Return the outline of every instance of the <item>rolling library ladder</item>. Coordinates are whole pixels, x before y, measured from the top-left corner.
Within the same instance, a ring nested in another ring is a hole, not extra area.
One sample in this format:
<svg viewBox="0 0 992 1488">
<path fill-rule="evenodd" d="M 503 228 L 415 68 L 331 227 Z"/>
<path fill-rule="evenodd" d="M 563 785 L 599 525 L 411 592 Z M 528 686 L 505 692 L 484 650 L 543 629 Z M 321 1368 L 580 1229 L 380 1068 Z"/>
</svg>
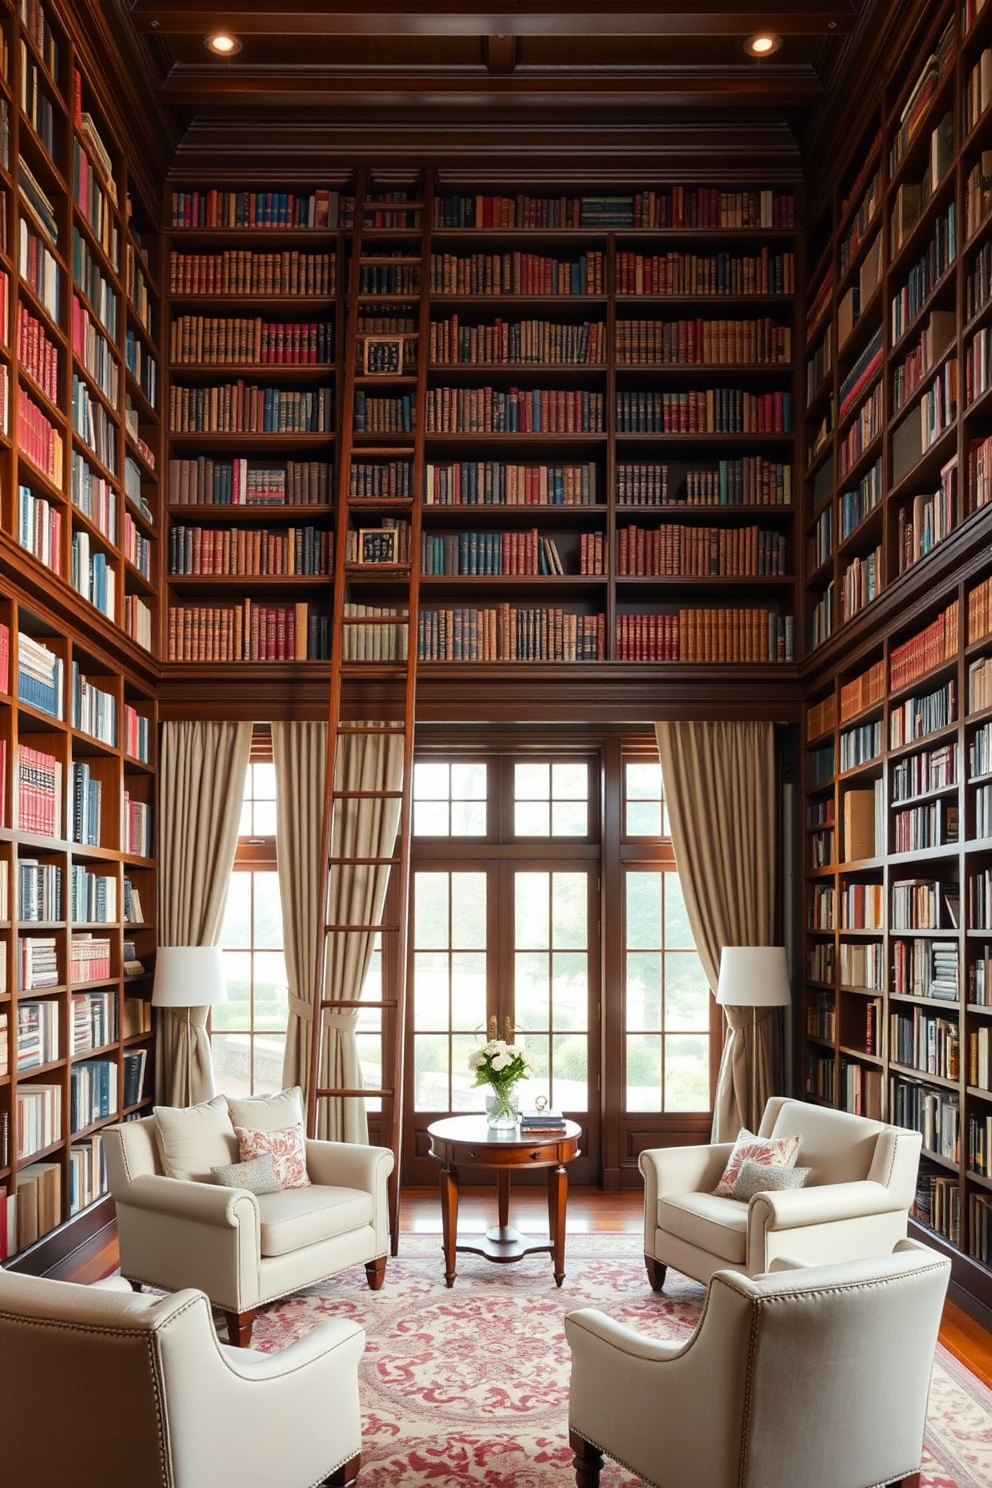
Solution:
<svg viewBox="0 0 992 1488">
<path fill-rule="evenodd" d="M 329 715 L 321 850 L 328 867 L 328 898 L 318 931 L 307 1127 L 311 1135 L 349 1134 L 348 1103 L 377 1098 L 382 1102 L 382 1142 L 392 1148 L 396 1160 L 389 1190 L 393 1254 L 398 1242 L 410 842 L 412 826 L 411 781 L 414 742 L 425 389 L 421 370 L 428 338 L 424 265 L 429 259 L 428 183 L 395 188 L 363 177 L 357 184 L 348 289 L 336 527 Z M 349 1056 L 340 1028 L 357 1023 L 356 1002 L 339 996 L 344 982 L 358 995 L 379 940 L 383 975 L 378 999 L 361 1001 L 361 1013 L 378 1024 L 383 1070 L 378 1088 L 363 1087 L 357 1054 Z"/>
</svg>

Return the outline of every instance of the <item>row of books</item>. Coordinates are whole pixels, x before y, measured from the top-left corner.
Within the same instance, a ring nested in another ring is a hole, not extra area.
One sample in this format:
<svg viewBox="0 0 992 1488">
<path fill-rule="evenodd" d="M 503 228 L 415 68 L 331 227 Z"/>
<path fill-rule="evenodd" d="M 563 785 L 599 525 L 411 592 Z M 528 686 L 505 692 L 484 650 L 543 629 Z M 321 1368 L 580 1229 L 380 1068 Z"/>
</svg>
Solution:
<svg viewBox="0 0 992 1488">
<path fill-rule="evenodd" d="M 70 915 L 73 923 L 115 923 L 117 919 L 117 882 L 115 876 L 86 870 L 82 864 L 72 863 L 70 867 Z"/>
<path fill-rule="evenodd" d="M 311 527 L 289 527 L 283 530 L 188 527 L 177 523 L 171 527 L 169 537 L 169 575 L 239 575 L 284 576 L 328 574 L 332 572 L 334 535 L 332 531 Z"/>
<path fill-rule="evenodd" d="M 19 301 L 17 313 L 16 344 L 18 358 L 22 367 L 31 377 L 41 392 L 54 404 L 59 404 L 59 359 L 58 348 L 48 335 L 40 320 L 29 311 L 23 303 Z"/>
<path fill-rule="evenodd" d="M 969 763 L 969 778 L 973 779 L 992 774 L 992 724 L 987 723 L 976 728 L 969 743 L 968 753 Z"/>
<path fill-rule="evenodd" d="M 117 995 L 114 990 L 98 993 L 76 994 L 71 997 L 71 1051 L 74 1056 L 96 1049 L 100 1049 L 117 1040 Z M 57 1006 L 53 1001 L 49 1006 Z"/>
<path fill-rule="evenodd" d="M 428 463 L 425 470 L 424 505 L 593 505 L 596 501 L 596 466 L 591 463 L 524 465 L 488 460 Z"/>
<path fill-rule="evenodd" d="M 85 761 L 73 761 L 71 765 L 71 831 L 72 841 L 88 846 L 101 846 L 102 781 L 92 774 L 89 764 Z"/>
<path fill-rule="evenodd" d="M 915 1008 L 890 1013 L 889 1046 L 892 1061 L 904 1067 L 951 1080 L 958 1079 L 960 1043 L 957 1024 L 947 1019 L 926 1013 L 922 1008 Z"/>
<path fill-rule="evenodd" d="M 124 555 L 128 562 L 142 574 L 149 583 L 153 581 L 152 565 L 153 541 L 146 536 L 128 510 L 124 516 L 124 534 L 122 547 Z"/>
<path fill-rule="evenodd" d="M 386 499 L 413 500 L 413 465 L 409 459 L 390 459 L 368 460 L 353 457 L 349 473 L 349 500 Z"/>
<path fill-rule="evenodd" d="M 840 732 L 839 740 L 839 768 L 842 773 L 868 763 L 881 755 L 882 745 L 882 724 L 880 720 Z"/>
<path fill-rule="evenodd" d="M 131 796 L 128 790 L 124 790 L 122 824 L 123 849 L 126 853 L 146 858 L 152 857 L 152 808 L 150 804 Z M 126 914 L 125 919 L 131 918 Z"/>
<path fill-rule="evenodd" d="M 60 1007 L 57 1000 L 33 1000 L 21 998 L 17 1002 L 16 1015 L 16 1066 L 19 1074 L 57 1061 L 60 1057 L 59 1024 Z"/>
<path fill-rule="evenodd" d="M 207 456 L 192 459 L 171 459 L 168 468 L 168 497 L 170 505 L 306 505 L 329 504 L 332 498 L 332 467 L 324 461 L 287 461 L 281 464 L 258 462 L 243 458 L 226 461 Z"/>
<path fill-rule="evenodd" d="M 358 292 L 364 296 L 419 296 L 421 288 L 421 274 L 419 257 L 401 263 L 363 262 L 359 265 Z"/>
<path fill-rule="evenodd" d="M 795 221 L 794 193 L 769 190 L 722 190 L 710 187 L 673 186 L 647 189 L 630 194 L 541 197 L 488 194 L 439 196 L 434 199 L 433 225 L 438 228 L 509 229 L 537 229 L 593 227 L 670 228 L 715 228 L 726 229 L 791 227 Z"/>
<path fill-rule="evenodd" d="M 69 947 L 69 979 L 71 984 L 101 981 L 109 979 L 111 975 L 110 940 L 103 938 L 76 934 L 71 937 Z"/>
<path fill-rule="evenodd" d="M 616 394 L 616 428 L 618 433 L 777 433 L 792 431 L 792 395 L 785 391 L 754 394 L 738 389 L 709 388 L 701 391 L 658 392 L 618 390 Z"/>
<path fill-rule="evenodd" d="M 896 804 L 955 785 L 958 779 L 958 744 L 953 742 L 913 754 L 895 762 L 892 767 L 892 800 Z"/>
<path fill-rule="evenodd" d="M 171 227 L 176 228 L 242 228 L 255 229 L 282 228 L 327 230 L 350 225 L 354 211 L 354 198 L 328 188 L 318 188 L 309 193 L 238 190 L 173 191 L 171 201 Z"/>
<path fill-rule="evenodd" d="M 69 1214 L 74 1215 L 91 1204 L 109 1190 L 102 1140 L 98 1132 L 89 1137 L 71 1145 L 69 1155 Z"/>
<path fill-rule="evenodd" d="M 929 998 L 955 1003 L 959 997 L 959 950 L 957 942 L 926 939 L 893 941 L 893 991 L 898 994 Z"/>
<path fill-rule="evenodd" d="M 124 355 L 125 365 L 132 378 L 138 383 L 147 401 L 153 408 L 157 408 L 158 374 L 157 361 L 138 334 L 129 328 L 125 334 Z"/>
<path fill-rule="evenodd" d="M 972 713 L 992 707 L 992 658 L 981 658 L 968 664 L 968 711 Z"/>
<path fill-rule="evenodd" d="M 418 659 L 422 661 L 475 662 L 520 661 L 575 662 L 603 660 L 605 653 L 605 616 L 571 613 L 551 607 L 518 607 L 505 604 L 489 607 L 421 610 L 418 621 Z"/>
<path fill-rule="evenodd" d="M 101 401 L 93 395 L 86 381 L 73 373 L 71 392 L 71 415 L 73 428 L 112 476 L 116 476 L 118 463 L 118 430 Z"/>
<path fill-rule="evenodd" d="M 565 572 L 554 538 L 540 536 L 537 529 L 521 532 L 493 533 L 423 534 L 421 541 L 421 573 L 426 576 L 448 576 L 553 575 Z M 580 565 L 580 573 L 595 573 L 603 570 Z M 583 539 L 596 536 L 583 533 Z M 588 545 L 583 543 L 583 558 Z"/>
<path fill-rule="evenodd" d="M 930 693 L 906 699 L 904 703 L 890 710 L 890 747 L 894 749 L 916 739 L 921 739 L 953 722 L 956 716 L 956 683 L 952 678 L 943 686 Z"/>
<path fill-rule="evenodd" d="M 113 343 L 117 342 L 119 314 L 118 296 L 111 281 L 105 277 L 87 242 L 74 225 L 72 232 L 72 268 L 75 284 L 83 289 L 90 306 Z"/>
<path fill-rule="evenodd" d="M 841 577 L 841 617 L 844 622 L 848 621 L 878 597 L 883 585 L 883 570 L 882 549 L 880 545 L 869 553 L 862 555 L 855 555 L 845 567 Z"/>
<path fill-rule="evenodd" d="M 757 527 L 699 527 L 680 524 L 664 524 L 656 529 L 641 529 L 634 526 L 621 528 L 617 531 L 617 571 L 619 575 L 710 576 L 746 577 L 784 575 L 786 571 L 786 539 L 782 533 L 761 530 Z"/>
<path fill-rule="evenodd" d="M 84 530 L 74 530 L 72 536 L 69 577 L 72 587 L 88 601 L 111 619 L 115 619 L 117 610 L 117 575 L 107 554 L 93 546 L 89 533 Z"/>
<path fill-rule="evenodd" d="M 673 613 L 620 614 L 616 623 L 616 660 L 621 661 L 680 661 L 704 663 L 761 663 L 790 662 L 795 659 L 794 618 L 756 607 L 743 609 L 719 608 L 685 608 Z"/>
<path fill-rule="evenodd" d="M 62 434 L 28 394 L 25 388 L 19 386 L 17 392 L 18 407 L 17 430 L 18 447 L 45 476 L 56 486 L 61 487 L 63 475 L 64 441 Z"/>
<path fill-rule="evenodd" d="M 883 987 L 884 970 L 883 947 L 876 943 L 856 943 L 841 941 L 839 965 L 841 985 L 873 991 L 881 991 Z M 829 976 L 821 980 L 833 980 Z"/>
<path fill-rule="evenodd" d="M 18 273 L 35 295 L 49 315 L 54 324 L 58 323 L 63 276 L 64 272 L 59 262 L 43 240 L 23 216 L 19 218 L 18 249 Z"/>
<path fill-rule="evenodd" d="M 852 881 L 843 883 L 840 888 L 838 898 L 840 910 L 840 928 L 854 930 L 881 930 L 884 925 L 884 890 L 882 885 Z"/>
<path fill-rule="evenodd" d="M 766 316 L 751 320 L 705 319 L 701 316 L 677 321 L 635 320 L 617 320 L 615 328 L 616 354 L 619 363 L 633 365 L 657 363 L 673 365 L 722 364 L 788 364 L 792 357 L 792 329 Z"/>
<path fill-rule="evenodd" d="M 952 201 L 945 216 L 936 218 L 934 234 L 916 263 L 910 270 L 905 283 L 892 297 L 890 307 L 890 334 L 893 347 L 908 332 L 956 257 L 956 209 Z"/>
<path fill-rule="evenodd" d="M 793 294 L 795 290 L 795 254 L 789 251 L 779 252 L 764 247 L 753 255 L 732 254 L 726 251 L 709 255 L 673 251 L 663 254 L 650 255 L 630 250 L 618 250 L 615 257 L 615 290 L 618 295 L 658 296 L 707 295 L 721 296 Z"/>
<path fill-rule="evenodd" d="M 885 696 L 885 665 L 883 661 L 879 661 L 848 682 L 841 685 L 839 721 L 843 723 L 881 702 Z"/>
<path fill-rule="evenodd" d="M 170 430 L 175 433 L 326 433 L 333 429 L 333 391 L 327 387 L 310 390 L 283 389 L 247 384 L 240 379 L 233 384 L 193 387 L 173 383 L 170 389 Z"/>
<path fill-rule="evenodd" d="M 62 917 L 62 874 L 59 864 L 43 863 L 31 858 L 19 858 L 17 863 L 18 883 L 18 915 L 22 921 L 60 921 Z"/>
<path fill-rule="evenodd" d="M 313 252 L 291 249 L 274 252 L 233 249 L 215 253 L 185 253 L 172 249 L 169 259 L 169 286 L 171 295 L 247 295 L 296 297 L 319 296 L 332 297 L 336 292 L 336 254 L 327 252 Z"/>
<path fill-rule="evenodd" d="M 355 390 L 353 402 L 353 430 L 358 433 L 412 433 L 416 426 L 416 394 L 409 393 L 392 396 L 373 396 L 360 389 Z"/>
<path fill-rule="evenodd" d="M 871 1119 L 880 1120 L 882 1115 L 882 1071 L 871 1069 L 855 1061 L 842 1058 L 840 1065 L 839 1105 L 842 1110 Z"/>
<path fill-rule="evenodd" d="M 120 232 L 114 212 L 116 200 L 116 184 L 100 162 L 96 167 L 78 134 L 74 135 L 72 143 L 72 195 L 76 206 L 85 218 L 115 273 L 120 270 Z M 113 198 L 105 187 L 113 184 Z M 93 151 L 94 156 L 99 160 L 98 152 Z"/>
<path fill-rule="evenodd" d="M 583 389 L 560 390 L 552 389 L 445 388 L 427 389 L 425 423 L 427 433 L 602 433 L 604 426 L 605 395 Z M 369 429 L 367 413 L 362 428 Z M 368 406 L 377 400 L 367 399 Z M 356 422 L 358 413 L 356 396 Z"/>
<path fill-rule="evenodd" d="M 28 485 L 19 485 L 18 490 L 18 541 L 23 548 L 32 554 L 53 573 L 60 575 L 63 569 L 62 548 L 62 508 L 44 497 L 36 496 Z"/>
<path fill-rule="evenodd" d="M 957 804 L 940 799 L 893 813 L 893 851 L 897 853 L 915 851 L 955 843 L 959 840 L 959 810 Z"/>
<path fill-rule="evenodd" d="M 929 624 L 914 636 L 891 650 L 889 660 L 889 684 L 891 692 L 898 692 L 922 676 L 956 657 L 959 643 L 959 605 L 956 599 Z"/>
<path fill-rule="evenodd" d="M 838 440 L 838 465 L 840 478 L 845 478 L 862 457 L 881 432 L 883 416 L 883 389 L 880 382 L 857 411 L 845 435 Z"/>
<path fill-rule="evenodd" d="M 967 632 L 969 645 L 983 639 L 992 633 L 992 578 L 986 578 L 973 587 L 968 593 L 967 606 Z"/>
<path fill-rule="evenodd" d="M 334 335 L 332 323 L 324 321 L 269 321 L 260 316 L 246 317 L 224 317 L 182 314 L 170 322 L 169 358 L 173 363 L 207 365 L 288 364 L 329 364 L 334 357 Z"/>
<path fill-rule="evenodd" d="M 219 662 L 317 660 L 329 660 L 329 619 L 304 603 L 289 605 L 265 605 L 246 599 L 239 604 L 171 606 L 168 613 L 167 660 L 172 661 Z"/>
<path fill-rule="evenodd" d="M 119 403 L 120 385 L 120 375 L 119 364 L 107 339 L 78 297 L 74 293 L 72 305 L 71 337 L 74 353 L 107 400 L 116 407 Z"/>
<path fill-rule="evenodd" d="M 117 529 L 118 500 L 115 488 L 106 478 L 94 471 L 84 456 L 76 450 L 71 453 L 71 496 L 73 504 L 114 544 L 118 542 Z"/>
<path fill-rule="evenodd" d="M 488 295 L 605 295 L 605 256 L 601 250 L 592 250 L 572 260 L 563 260 L 552 256 L 516 251 L 462 255 L 451 253 L 432 253 L 429 286 L 431 294 L 470 297 Z"/>
<path fill-rule="evenodd" d="M 992 242 L 987 241 L 974 253 L 965 280 L 965 293 L 966 297 L 965 320 L 970 321 L 982 311 L 992 300 Z"/>
<path fill-rule="evenodd" d="M 55 757 L 25 744 L 18 744 L 16 765 L 15 798 L 17 805 L 17 825 L 22 832 L 58 838 L 61 834 L 62 818 L 62 766 Z"/>
<path fill-rule="evenodd" d="M 923 123 L 932 98 L 937 91 L 949 67 L 953 65 L 956 27 L 953 16 L 943 32 L 933 52 L 928 56 L 921 69 L 900 114 L 899 126 L 890 145 L 889 162 L 890 177 L 894 174 Z"/>
<path fill-rule="evenodd" d="M 961 1125 L 960 1100 L 956 1094 L 938 1090 L 893 1076 L 890 1082 L 890 1120 L 898 1125 L 922 1133 L 923 1149 L 954 1163 L 959 1162 Z"/>
<path fill-rule="evenodd" d="M 73 1063 L 70 1072 L 70 1132 L 74 1134 L 84 1130 L 96 1122 L 107 1118 L 117 1113 L 117 1067 L 114 1061 L 91 1059 Z"/>
<path fill-rule="evenodd" d="M 429 336 L 429 356 L 432 365 L 459 364 L 599 364 L 605 362 L 606 346 L 605 322 L 558 323 L 541 320 L 507 321 L 498 318 L 489 324 L 465 323 L 455 314 L 446 319 L 431 321 Z"/>
<path fill-rule="evenodd" d="M 17 1192 L 6 1200 L 8 1210 L 13 1205 L 17 1249 L 25 1249 L 62 1222 L 61 1165 L 57 1162 L 38 1162 L 23 1168 L 17 1174 Z M 41 1150 L 40 1146 L 31 1150 Z"/>
<path fill-rule="evenodd" d="M 892 882 L 892 919 L 891 926 L 893 930 L 920 930 L 957 929 L 959 920 L 959 900 L 956 884 L 949 885 L 936 880 L 911 879 Z M 881 928 L 881 919 L 878 925 L 868 928 Z"/>
<path fill-rule="evenodd" d="M 733 459 L 724 459 L 711 466 L 685 468 L 683 478 L 677 478 L 674 466 L 671 480 L 669 464 L 620 462 L 617 467 L 617 503 L 624 506 L 685 505 L 695 506 L 790 505 L 792 498 L 791 466 L 758 455 Z"/>
</svg>

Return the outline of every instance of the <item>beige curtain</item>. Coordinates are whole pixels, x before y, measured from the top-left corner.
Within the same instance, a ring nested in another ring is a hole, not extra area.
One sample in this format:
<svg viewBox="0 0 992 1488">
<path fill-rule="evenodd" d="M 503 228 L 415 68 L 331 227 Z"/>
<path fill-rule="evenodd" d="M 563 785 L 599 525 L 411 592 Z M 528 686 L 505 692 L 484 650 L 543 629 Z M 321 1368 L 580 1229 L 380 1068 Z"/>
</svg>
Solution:
<svg viewBox="0 0 992 1488">
<path fill-rule="evenodd" d="M 658 723 L 656 730 L 674 851 L 693 937 L 711 988 L 717 988 L 722 946 L 771 945 L 774 936 L 775 852 L 775 784 L 773 730 L 771 723 L 682 721 Z M 715 1098 L 713 1141 L 733 1140 L 742 1125 L 755 1130 L 774 1084 L 779 1017 L 776 1009 L 758 1009 L 755 1028 L 752 1008 L 726 1007 L 728 1028 Z"/>
<path fill-rule="evenodd" d="M 326 865 L 322 863 L 321 822 L 326 766 L 328 724 L 317 722 L 272 722 L 272 738 L 278 806 L 277 819 L 277 859 L 289 996 L 289 1010 L 283 1072 L 283 1086 L 300 1085 L 306 1093 L 309 1086 L 315 969 L 323 888 L 326 883 Z"/>
<path fill-rule="evenodd" d="M 159 780 L 159 943 L 163 945 L 213 945 L 219 938 L 236 846 L 252 733 L 252 723 L 166 722 L 162 727 Z M 207 1099 L 214 1094 L 205 1006 L 188 1010 L 158 1009 L 156 1052 L 156 1089 L 160 1103 L 181 1106 Z"/>
</svg>

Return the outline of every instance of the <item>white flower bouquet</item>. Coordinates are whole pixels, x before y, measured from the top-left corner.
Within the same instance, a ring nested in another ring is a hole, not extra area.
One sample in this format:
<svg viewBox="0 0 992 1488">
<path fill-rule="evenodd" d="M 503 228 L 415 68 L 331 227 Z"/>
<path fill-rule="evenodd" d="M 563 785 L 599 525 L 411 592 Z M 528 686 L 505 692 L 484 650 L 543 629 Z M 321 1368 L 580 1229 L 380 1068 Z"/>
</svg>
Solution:
<svg viewBox="0 0 992 1488">
<path fill-rule="evenodd" d="M 487 1098 L 487 1109 L 490 1125 L 516 1125 L 517 1110 L 514 1088 L 519 1081 L 529 1077 L 533 1069 L 533 1063 L 529 1055 L 519 1046 L 500 1039 L 491 1039 L 485 1046 L 473 1052 L 468 1061 L 469 1067 L 475 1074 L 474 1086 L 490 1086 L 493 1095 Z"/>
</svg>

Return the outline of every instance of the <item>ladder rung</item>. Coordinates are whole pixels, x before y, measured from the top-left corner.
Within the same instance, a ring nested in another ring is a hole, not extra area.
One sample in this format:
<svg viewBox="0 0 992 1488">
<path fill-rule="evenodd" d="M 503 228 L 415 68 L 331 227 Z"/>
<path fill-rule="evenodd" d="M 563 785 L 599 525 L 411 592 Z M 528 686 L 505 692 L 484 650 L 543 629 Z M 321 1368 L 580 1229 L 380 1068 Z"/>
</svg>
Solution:
<svg viewBox="0 0 992 1488">
<path fill-rule="evenodd" d="M 408 622 L 409 616 L 407 612 L 392 615 L 372 616 L 342 616 L 342 623 L 347 626 L 370 625 L 377 626 L 391 625 L 395 626 Z"/>
<path fill-rule="evenodd" d="M 401 863 L 401 858 L 395 856 L 385 857 L 340 857 L 334 856 L 329 859 L 329 864 L 332 868 L 336 866 L 362 866 L 395 865 Z"/>
<path fill-rule="evenodd" d="M 338 924 L 325 924 L 324 929 L 326 933 L 362 932 L 373 931 L 385 933 L 399 933 L 399 925 Z"/>
<path fill-rule="evenodd" d="M 404 793 L 402 791 L 372 790 L 350 791 L 334 789 L 332 793 L 335 800 L 359 799 L 402 799 Z"/>
<path fill-rule="evenodd" d="M 350 736 L 356 736 L 395 735 L 400 734 L 405 735 L 406 729 L 404 724 L 368 726 L 352 726 L 339 724 L 336 730 L 337 737 Z"/>
<path fill-rule="evenodd" d="M 322 1010 L 341 1008 L 357 1011 L 364 1009 L 389 1009 L 398 1007 L 398 1000 L 389 1000 L 370 1001 L 362 1000 L 358 1002 L 346 1000 L 323 1000 L 319 1003 Z"/>
<path fill-rule="evenodd" d="M 336 1098 L 358 1098 L 369 1097 L 392 1098 L 394 1094 L 392 1089 L 349 1088 L 339 1089 L 329 1089 L 317 1088 L 316 1099 Z"/>
</svg>

